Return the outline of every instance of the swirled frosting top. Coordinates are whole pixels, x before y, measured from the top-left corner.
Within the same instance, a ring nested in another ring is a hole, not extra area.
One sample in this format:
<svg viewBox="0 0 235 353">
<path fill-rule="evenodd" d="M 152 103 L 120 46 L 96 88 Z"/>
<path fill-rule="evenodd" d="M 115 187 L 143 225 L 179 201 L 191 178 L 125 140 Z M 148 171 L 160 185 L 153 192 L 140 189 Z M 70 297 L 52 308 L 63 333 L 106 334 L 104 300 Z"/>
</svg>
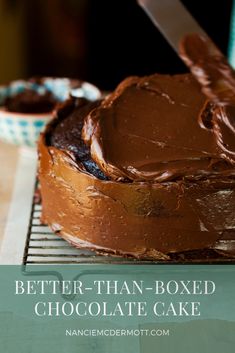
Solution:
<svg viewBox="0 0 235 353">
<path fill-rule="evenodd" d="M 144 78 L 134 77 L 128 78 L 119 85 L 116 90 L 103 101 L 100 106 L 92 111 L 85 119 L 82 136 L 84 140 L 90 147 L 92 158 L 109 178 L 115 180 L 148 181 L 154 181 L 158 182 L 181 179 L 197 180 L 204 178 L 210 178 L 235 175 L 235 170 L 233 164 L 226 156 L 219 142 L 219 133 L 215 135 L 215 128 L 213 124 L 214 114 L 221 115 L 226 113 L 223 109 L 210 103 L 203 94 L 199 85 L 190 74 L 170 76 L 155 74 Z"/>
<path fill-rule="evenodd" d="M 218 145 L 223 151 L 224 155 L 231 163 L 235 164 L 235 72 L 229 64 L 225 57 L 210 39 L 196 34 L 189 34 L 183 38 L 180 44 L 180 55 L 193 74 L 195 78 L 201 85 L 203 93 L 213 102 L 218 106 L 214 113 L 212 124 L 213 129 Z"/>
</svg>

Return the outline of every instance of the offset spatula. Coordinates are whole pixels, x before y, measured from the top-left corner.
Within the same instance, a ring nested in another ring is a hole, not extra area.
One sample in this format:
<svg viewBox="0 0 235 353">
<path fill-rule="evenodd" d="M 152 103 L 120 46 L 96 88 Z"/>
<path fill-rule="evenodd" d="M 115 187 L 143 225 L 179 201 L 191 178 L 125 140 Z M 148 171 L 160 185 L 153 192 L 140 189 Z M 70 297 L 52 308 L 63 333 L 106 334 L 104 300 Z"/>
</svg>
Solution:
<svg viewBox="0 0 235 353">
<path fill-rule="evenodd" d="M 201 84 L 203 92 L 212 100 L 219 105 L 235 104 L 235 73 L 225 57 L 195 20 L 190 14 L 179 0 L 137 0 L 139 4 L 145 11 L 155 25 L 189 68 L 196 79 Z M 235 254 L 235 232 L 233 223 L 230 230 L 223 234 L 215 247 L 218 251 Z M 234 122 L 231 122 L 231 127 Z"/>
<path fill-rule="evenodd" d="M 143 8 L 152 21 L 161 32 L 191 71 L 197 80 L 202 86 L 203 92 L 212 100 L 218 104 L 235 104 L 235 75 L 234 71 L 227 61 L 225 57 L 220 51 L 179 0 L 137 0 L 139 5 Z"/>
</svg>

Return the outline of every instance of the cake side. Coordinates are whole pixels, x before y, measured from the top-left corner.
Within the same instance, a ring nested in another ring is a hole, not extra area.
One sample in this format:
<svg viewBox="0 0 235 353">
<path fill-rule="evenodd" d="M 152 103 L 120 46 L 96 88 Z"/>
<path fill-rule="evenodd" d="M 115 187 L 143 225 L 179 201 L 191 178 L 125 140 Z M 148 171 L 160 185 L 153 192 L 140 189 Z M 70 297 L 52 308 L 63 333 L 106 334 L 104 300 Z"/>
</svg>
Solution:
<svg viewBox="0 0 235 353">
<path fill-rule="evenodd" d="M 52 147 L 46 146 L 44 136 L 42 136 L 39 145 L 40 160 L 39 175 L 41 187 L 43 207 L 43 221 L 51 227 L 53 231 L 65 238 L 78 247 L 83 247 L 108 253 L 125 254 L 140 258 L 159 259 L 170 259 L 170 254 L 191 250 L 220 249 L 220 240 L 226 231 L 235 236 L 234 212 L 235 192 L 235 182 L 226 179 L 219 182 L 212 182 L 209 186 L 207 181 L 189 184 L 173 182 L 149 186 L 143 183 L 121 183 L 100 180 L 80 169 L 71 156 L 65 152 Z"/>
</svg>

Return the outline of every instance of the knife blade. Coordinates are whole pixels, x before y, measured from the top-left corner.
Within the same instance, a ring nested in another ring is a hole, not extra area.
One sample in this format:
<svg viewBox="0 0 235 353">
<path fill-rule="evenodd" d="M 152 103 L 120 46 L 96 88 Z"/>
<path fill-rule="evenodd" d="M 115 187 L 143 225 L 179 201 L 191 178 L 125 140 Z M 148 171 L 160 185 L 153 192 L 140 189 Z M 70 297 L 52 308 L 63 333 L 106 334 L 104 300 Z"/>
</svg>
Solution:
<svg viewBox="0 0 235 353">
<path fill-rule="evenodd" d="M 179 56 L 191 71 L 195 78 L 200 84 L 205 95 L 217 104 L 235 104 L 235 72 L 228 62 L 226 58 L 223 54 L 182 4 L 180 0 L 137 0 L 138 4 L 142 7 L 145 12 L 175 50 Z"/>
<path fill-rule="evenodd" d="M 155 25 L 167 40 L 173 48 L 178 54 L 179 50 L 179 44 L 182 38 L 186 35 L 192 33 L 196 33 L 205 37 L 208 37 L 206 33 L 199 25 L 179 0 L 137 0 L 138 3 L 143 9 Z"/>
</svg>

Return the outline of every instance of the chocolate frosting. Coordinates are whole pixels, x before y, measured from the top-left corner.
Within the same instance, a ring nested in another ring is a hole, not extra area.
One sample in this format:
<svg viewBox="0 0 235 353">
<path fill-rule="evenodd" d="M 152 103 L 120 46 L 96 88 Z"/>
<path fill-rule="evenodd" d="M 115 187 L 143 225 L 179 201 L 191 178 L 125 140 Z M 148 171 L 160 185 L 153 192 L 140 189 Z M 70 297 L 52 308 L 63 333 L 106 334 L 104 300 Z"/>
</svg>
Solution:
<svg viewBox="0 0 235 353">
<path fill-rule="evenodd" d="M 235 104 L 235 72 L 229 64 L 225 57 L 210 39 L 198 34 L 189 34 L 182 39 L 179 46 L 179 52 L 181 57 L 185 63 L 190 69 L 195 78 L 200 84 L 204 94 L 219 105 L 230 104 Z"/>
<path fill-rule="evenodd" d="M 180 44 L 180 55 L 193 74 L 196 79 L 200 84 L 205 95 L 217 105 L 211 124 L 212 130 L 216 139 L 217 144 L 222 151 L 225 158 L 231 163 L 235 164 L 235 72 L 229 64 L 227 60 L 210 39 L 196 34 L 192 34 L 185 37 Z"/>
<path fill-rule="evenodd" d="M 102 102 L 101 106 L 93 110 L 85 120 L 83 131 L 83 137 L 86 143 L 90 145 L 92 157 L 107 176 L 114 180 L 122 180 L 159 182 L 184 179 L 195 180 L 225 176 L 231 177 L 235 175 L 235 170 L 232 165 L 231 160 L 224 155 L 223 141 L 220 142 L 221 130 L 226 127 L 219 125 L 219 118 L 217 126 L 212 125 L 215 113 L 220 117 L 227 116 L 225 111 L 211 104 L 201 92 L 201 88 L 191 75 L 177 75 L 173 76 L 156 74 L 151 76 L 141 78 L 135 77 L 129 78 L 119 85 L 115 92 Z M 217 133 L 213 133 L 216 128 Z"/>
</svg>

